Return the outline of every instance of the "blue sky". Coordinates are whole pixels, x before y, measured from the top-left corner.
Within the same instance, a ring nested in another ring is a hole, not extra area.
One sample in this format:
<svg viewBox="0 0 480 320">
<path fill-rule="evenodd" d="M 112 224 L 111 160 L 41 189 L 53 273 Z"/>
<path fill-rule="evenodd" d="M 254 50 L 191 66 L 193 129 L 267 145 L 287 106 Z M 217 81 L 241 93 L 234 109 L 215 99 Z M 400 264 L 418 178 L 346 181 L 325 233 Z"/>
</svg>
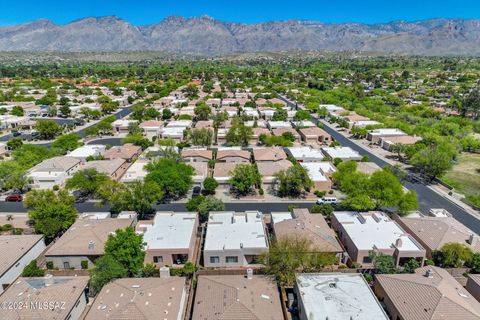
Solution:
<svg viewBox="0 0 480 320">
<path fill-rule="evenodd" d="M 96 16 L 115 15 L 138 25 L 155 23 L 170 15 L 179 15 L 188 17 L 204 15 L 205 14 L 221 20 L 238 22 L 251 23 L 266 21 L 295 19 L 314 20 L 325 22 L 360 22 L 367 23 L 386 22 L 394 20 L 418 20 L 437 17 L 456 18 L 480 18 L 480 0 L 337 0 L 298 0 L 294 1 L 272 0 L 240 0 L 236 1 L 220 0 L 71 0 L 0 0 L 0 25 L 8 25 L 21 23 L 41 18 L 46 18 L 58 23 L 66 23 L 87 16 Z"/>
</svg>

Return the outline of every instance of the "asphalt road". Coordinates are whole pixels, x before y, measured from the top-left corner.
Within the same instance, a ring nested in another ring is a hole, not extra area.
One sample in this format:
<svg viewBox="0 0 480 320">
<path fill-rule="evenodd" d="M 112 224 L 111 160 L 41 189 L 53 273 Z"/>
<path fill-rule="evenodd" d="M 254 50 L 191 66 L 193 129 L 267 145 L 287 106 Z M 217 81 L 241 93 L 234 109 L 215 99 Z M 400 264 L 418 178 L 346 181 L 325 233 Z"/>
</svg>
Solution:
<svg viewBox="0 0 480 320">
<path fill-rule="evenodd" d="M 106 138 L 101 138 L 94 140 L 89 141 L 86 143 L 87 145 L 92 144 L 98 144 L 116 146 L 121 146 L 122 144 L 122 138 L 114 137 L 108 137 Z"/>
<path fill-rule="evenodd" d="M 480 234 L 480 220 L 470 214 L 461 207 L 435 192 L 422 183 L 414 183 L 407 181 L 402 182 L 407 189 L 417 191 L 419 202 L 419 208 L 421 212 L 427 214 L 431 208 L 443 208 L 450 212 L 456 219 L 478 234 Z M 368 150 L 358 145 L 335 130 L 324 125 L 324 130 L 332 136 L 333 138 L 344 146 L 350 147 L 358 152 L 362 155 L 367 155 L 371 161 L 382 167 L 391 165 L 386 162 Z M 295 105 L 283 97 L 281 98 L 291 106 L 295 107 Z M 319 122 L 318 118 L 312 116 L 312 121 Z"/>
<path fill-rule="evenodd" d="M 259 210 L 264 213 L 288 211 L 289 203 L 276 203 L 257 202 L 253 203 L 225 203 L 225 209 L 229 211 Z M 0 212 L 17 213 L 24 213 L 27 211 L 21 202 L 0 202 Z M 104 212 L 109 211 L 109 206 L 98 207 L 92 202 L 75 204 L 76 209 L 80 212 Z M 159 211 L 187 211 L 184 203 L 172 203 L 170 204 L 164 204 L 155 206 L 155 209 Z M 305 208 L 310 208 L 314 203 L 295 203 L 298 207 Z"/>
</svg>

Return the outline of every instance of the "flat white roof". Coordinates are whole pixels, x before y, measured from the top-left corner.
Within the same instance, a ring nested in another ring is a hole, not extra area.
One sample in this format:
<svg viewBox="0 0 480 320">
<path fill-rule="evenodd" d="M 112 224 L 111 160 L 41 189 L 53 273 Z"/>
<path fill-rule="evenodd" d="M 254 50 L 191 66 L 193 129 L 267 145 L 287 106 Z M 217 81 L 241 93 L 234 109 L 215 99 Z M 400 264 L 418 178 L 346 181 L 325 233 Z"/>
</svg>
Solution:
<svg viewBox="0 0 480 320">
<path fill-rule="evenodd" d="M 300 165 L 308 171 L 308 173 L 309 177 L 314 181 L 328 181 L 328 177 L 325 174 L 329 172 L 334 172 L 335 170 L 334 166 L 331 163 L 327 162 L 304 162 Z"/>
<path fill-rule="evenodd" d="M 316 127 L 316 124 L 309 120 L 303 120 L 301 121 L 295 121 L 294 124 L 296 127 Z"/>
<path fill-rule="evenodd" d="M 398 129 L 394 128 L 380 128 L 382 129 L 377 129 L 370 131 L 370 134 L 374 136 L 380 136 L 397 135 L 406 135 L 404 132 Z"/>
<path fill-rule="evenodd" d="M 218 251 L 223 250 L 247 248 L 268 248 L 266 236 L 261 212 L 257 211 L 233 212 L 234 211 L 226 212 L 210 212 L 209 216 L 204 250 Z"/>
<path fill-rule="evenodd" d="M 289 147 L 287 149 L 294 158 L 298 159 L 309 158 L 322 159 L 325 157 L 324 156 L 321 150 L 312 148 L 310 147 Z"/>
<path fill-rule="evenodd" d="M 187 127 L 165 127 L 160 129 L 162 135 L 175 136 L 180 135 L 178 136 L 183 136 L 183 133 L 186 128 Z"/>
<path fill-rule="evenodd" d="M 357 158 L 361 158 L 361 156 L 358 152 L 354 150 L 349 147 L 323 147 L 322 149 L 327 155 L 333 159 L 337 158 L 344 159 Z"/>
<path fill-rule="evenodd" d="M 423 249 L 417 245 L 410 236 L 403 231 L 395 221 L 390 219 L 385 213 L 376 211 L 376 212 L 357 213 L 355 212 L 334 212 L 334 216 L 342 225 L 355 245 L 360 250 L 371 250 L 375 248 L 382 249 L 389 249 L 396 248 L 400 251 L 420 251 Z M 401 246 L 397 246 L 397 241 L 400 239 Z"/>
<path fill-rule="evenodd" d="M 192 123 L 192 121 L 190 120 L 178 120 L 174 121 L 170 121 L 167 125 L 168 128 L 177 127 L 181 127 L 185 128 L 187 127 L 191 127 Z"/>
<path fill-rule="evenodd" d="M 352 122 L 356 125 L 365 125 L 363 126 L 369 125 L 373 125 L 380 124 L 380 122 L 372 120 L 360 120 L 358 121 L 354 121 Z"/>
<path fill-rule="evenodd" d="M 132 123 L 138 123 L 138 121 L 137 120 L 129 119 L 117 119 L 119 120 L 115 120 L 112 124 L 114 126 L 127 126 L 131 124 Z"/>
<path fill-rule="evenodd" d="M 297 287 L 300 294 L 298 298 L 301 299 L 307 319 L 321 319 L 344 320 L 352 319 L 359 320 L 386 320 L 388 318 L 380 304 L 361 274 L 346 274 L 326 273 L 310 274 L 306 273 L 297 275 Z"/>
<path fill-rule="evenodd" d="M 293 219 L 292 214 L 291 212 L 271 212 L 271 214 L 272 222 L 275 224 L 286 220 L 290 220 Z"/>
<path fill-rule="evenodd" d="M 157 212 L 153 221 L 153 225 L 142 221 L 139 221 L 137 225 L 137 233 L 143 233 L 143 239 L 146 244 L 146 249 L 178 249 L 189 248 L 192 236 L 193 236 L 197 213 L 195 212 Z M 142 232 L 139 228 L 145 228 L 145 231 Z"/>
<path fill-rule="evenodd" d="M 286 121 L 269 121 L 268 123 L 271 129 L 272 128 L 292 128 L 292 126 L 290 122 Z"/>
<path fill-rule="evenodd" d="M 106 149 L 104 145 L 99 145 L 93 144 L 91 145 L 85 145 L 78 148 L 72 151 L 68 154 L 66 156 L 70 157 L 74 157 L 85 158 L 90 156 L 94 156 L 102 154 Z"/>
<path fill-rule="evenodd" d="M 320 104 L 319 106 L 320 108 L 324 107 L 325 108 L 329 111 L 332 112 L 334 111 L 345 110 L 345 109 L 339 106 L 331 104 Z"/>
<path fill-rule="evenodd" d="M 143 160 L 138 160 L 135 162 L 130 166 L 122 177 L 120 181 L 123 182 L 132 182 L 138 180 L 143 180 L 148 173 L 146 169 L 145 170 L 145 165 L 149 163 L 149 161 Z"/>
</svg>

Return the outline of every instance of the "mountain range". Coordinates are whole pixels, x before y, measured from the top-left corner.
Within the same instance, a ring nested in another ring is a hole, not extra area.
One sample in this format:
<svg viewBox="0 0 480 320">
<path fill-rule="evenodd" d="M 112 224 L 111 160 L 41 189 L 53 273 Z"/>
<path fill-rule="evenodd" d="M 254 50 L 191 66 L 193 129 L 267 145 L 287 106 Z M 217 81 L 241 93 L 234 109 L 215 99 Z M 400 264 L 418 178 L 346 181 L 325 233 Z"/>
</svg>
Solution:
<svg viewBox="0 0 480 320">
<path fill-rule="evenodd" d="M 0 51 L 67 52 L 159 51 L 210 56 L 214 56 L 246 52 L 271 52 L 299 50 L 352 51 L 423 55 L 480 55 L 480 20 L 452 19 L 435 19 L 412 22 L 402 21 L 374 24 L 348 23 L 325 23 L 301 20 L 277 21 L 252 24 L 245 24 L 219 21 L 207 16 L 188 18 L 174 16 L 168 17 L 156 24 L 137 26 L 115 16 L 89 17 L 61 25 L 45 19 L 18 25 L 0 27 Z"/>
</svg>

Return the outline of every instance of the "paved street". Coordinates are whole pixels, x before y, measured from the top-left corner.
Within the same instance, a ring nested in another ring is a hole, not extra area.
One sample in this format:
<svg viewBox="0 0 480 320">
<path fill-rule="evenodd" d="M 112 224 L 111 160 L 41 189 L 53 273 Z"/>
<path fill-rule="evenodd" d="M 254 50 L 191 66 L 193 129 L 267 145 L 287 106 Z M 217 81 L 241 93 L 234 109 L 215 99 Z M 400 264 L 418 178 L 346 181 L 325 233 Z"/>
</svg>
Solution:
<svg viewBox="0 0 480 320">
<path fill-rule="evenodd" d="M 225 203 L 226 210 L 238 211 L 253 210 L 258 210 L 265 213 L 281 211 L 287 211 L 289 203 L 276 203 L 256 202 L 254 203 Z M 18 202 L 0 202 L 0 212 L 17 213 L 23 213 L 27 211 L 23 206 L 23 204 Z M 95 206 L 95 203 L 91 202 L 76 204 L 75 206 L 79 212 L 96 212 L 109 211 L 109 206 L 99 207 Z M 171 204 L 164 204 L 155 206 L 155 209 L 161 211 L 187 211 L 184 203 L 173 203 Z M 310 208 L 314 203 L 295 203 L 296 206 L 304 208 Z"/>
<path fill-rule="evenodd" d="M 419 199 L 420 212 L 427 213 L 432 208 L 443 208 L 450 212 L 454 217 L 476 233 L 480 233 L 480 220 L 470 214 L 454 203 L 430 189 L 425 185 L 421 183 L 412 183 L 404 180 L 403 184 L 407 189 L 416 191 Z M 324 130 L 332 136 L 333 138 L 344 146 L 350 147 L 358 152 L 362 155 L 367 155 L 371 161 L 382 167 L 390 165 L 389 164 L 368 150 L 358 145 L 335 130 L 327 126 L 324 126 Z M 283 97 L 281 98 L 292 106 L 296 105 L 292 103 Z M 319 122 L 318 118 L 312 116 L 312 121 Z"/>
</svg>

